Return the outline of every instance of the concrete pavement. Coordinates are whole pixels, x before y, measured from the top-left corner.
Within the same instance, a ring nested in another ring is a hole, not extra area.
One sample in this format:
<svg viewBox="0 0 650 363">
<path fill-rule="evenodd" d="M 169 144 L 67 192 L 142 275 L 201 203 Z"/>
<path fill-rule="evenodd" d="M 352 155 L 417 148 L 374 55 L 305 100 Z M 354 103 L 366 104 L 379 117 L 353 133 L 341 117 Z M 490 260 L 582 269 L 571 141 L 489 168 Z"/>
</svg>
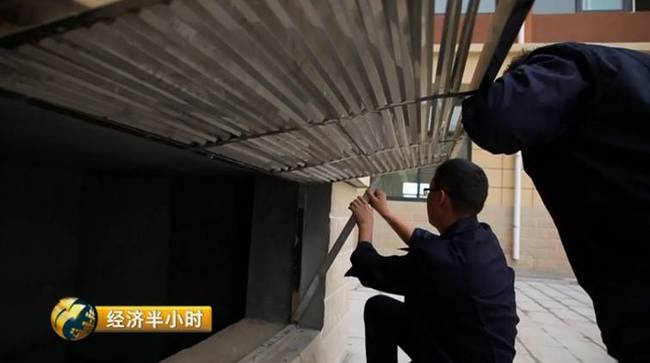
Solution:
<svg viewBox="0 0 650 363">
<path fill-rule="evenodd" d="M 521 320 L 517 327 L 519 331 L 516 342 L 517 355 L 515 359 L 515 363 L 565 363 L 585 362 L 594 363 L 616 361 L 607 355 L 597 327 L 591 301 L 587 294 L 572 280 L 564 280 L 518 277 L 516 281 L 516 295 L 518 314 Z M 366 300 L 379 292 L 358 285 L 350 291 L 350 321 L 348 341 L 348 354 L 343 363 L 365 363 L 363 308 Z M 399 362 L 410 362 L 408 356 L 399 350 Z M 401 300 L 398 296 L 388 295 Z"/>
</svg>

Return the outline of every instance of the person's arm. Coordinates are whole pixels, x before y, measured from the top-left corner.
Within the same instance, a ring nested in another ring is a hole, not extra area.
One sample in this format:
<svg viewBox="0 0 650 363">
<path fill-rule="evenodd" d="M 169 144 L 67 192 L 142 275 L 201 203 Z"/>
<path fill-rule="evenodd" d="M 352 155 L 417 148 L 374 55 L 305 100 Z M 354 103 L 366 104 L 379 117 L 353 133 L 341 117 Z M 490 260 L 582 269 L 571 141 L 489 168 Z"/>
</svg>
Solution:
<svg viewBox="0 0 650 363">
<path fill-rule="evenodd" d="M 513 153 L 526 148 L 547 144 L 557 140 L 566 131 L 570 124 L 578 115 L 577 103 L 582 91 L 586 89 L 587 83 L 573 60 L 556 55 L 542 53 L 538 54 L 532 53 L 524 64 L 508 72 L 487 88 L 481 89 L 478 94 L 464 100 L 462 107 L 462 120 L 464 128 L 473 141 L 483 148 L 493 153 Z"/>
<path fill-rule="evenodd" d="M 372 240 L 373 228 L 373 215 L 370 206 L 366 200 L 362 197 L 358 197 L 350 203 L 349 208 L 352 212 L 355 218 L 357 224 L 358 230 L 358 243 L 364 241 L 370 242 Z"/>
<path fill-rule="evenodd" d="M 413 277 L 410 273 L 412 266 L 410 253 L 404 256 L 383 256 L 379 254 L 371 243 L 367 241 L 360 241 L 350 258 L 352 266 L 344 275 L 349 276 L 357 277 L 363 286 L 371 288 L 388 293 L 401 295 L 405 295 L 409 282 Z"/>
<path fill-rule="evenodd" d="M 358 277 L 363 286 L 372 288 L 389 293 L 404 295 L 407 281 L 407 272 L 409 267 L 407 261 L 409 256 L 382 256 L 377 252 L 372 244 L 373 213 L 368 203 L 363 198 L 358 197 L 350 204 L 349 208 L 352 212 L 357 222 L 358 230 L 358 241 L 357 246 L 350 259 L 352 263 L 352 267 L 344 275 Z"/>
<path fill-rule="evenodd" d="M 371 193 L 368 194 L 369 203 L 387 222 L 402 240 L 408 245 L 415 228 L 410 224 L 392 213 L 389 209 L 385 193 L 378 189 Z"/>
</svg>

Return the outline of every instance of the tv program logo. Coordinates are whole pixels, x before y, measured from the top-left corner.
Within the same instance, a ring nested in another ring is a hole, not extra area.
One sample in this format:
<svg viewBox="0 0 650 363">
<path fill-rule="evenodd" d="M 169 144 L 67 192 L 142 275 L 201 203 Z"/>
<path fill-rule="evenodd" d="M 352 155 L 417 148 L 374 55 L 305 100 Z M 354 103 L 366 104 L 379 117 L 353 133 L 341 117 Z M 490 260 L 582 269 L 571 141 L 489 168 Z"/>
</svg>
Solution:
<svg viewBox="0 0 650 363">
<path fill-rule="evenodd" d="M 80 299 L 73 297 L 68 297 L 60 300 L 55 306 L 51 314 L 51 323 L 53 328 L 57 335 L 66 340 L 73 341 L 83 339 L 92 333 L 96 326 L 97 320 L 96 318 L 97 314 L 95 308 L 91 305 Z"/>
<path fill-rule="evenodd" d="M 66 340 L 73 341 L 82 339 L 94 332 L 99 333 L 206 333 L 212 332 L 212 310 L 210 306 L 93 306 L 82 300 L 74 297 L 68 297 L 60 300 L 55 306 L 51 315 L 51 324 L 57 335 Z"/>
</svg>

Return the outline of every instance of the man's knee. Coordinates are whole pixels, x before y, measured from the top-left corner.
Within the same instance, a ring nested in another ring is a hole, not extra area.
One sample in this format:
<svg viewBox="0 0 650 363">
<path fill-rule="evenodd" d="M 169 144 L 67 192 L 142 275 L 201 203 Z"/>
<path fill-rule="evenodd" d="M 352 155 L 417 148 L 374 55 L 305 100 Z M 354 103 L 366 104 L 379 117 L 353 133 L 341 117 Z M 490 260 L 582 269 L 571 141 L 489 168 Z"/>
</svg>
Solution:
<svg viewBox="0 0 650 363">
<path fill-rule="evenodd" d="M 386 311 L 388 306 L 397 301 L 385 295 L 375 295 L 368 299 L 365 304 L 364 309 L 364 320 L 376 320 L 376 317 L 386 315 Z"/>
</svg>

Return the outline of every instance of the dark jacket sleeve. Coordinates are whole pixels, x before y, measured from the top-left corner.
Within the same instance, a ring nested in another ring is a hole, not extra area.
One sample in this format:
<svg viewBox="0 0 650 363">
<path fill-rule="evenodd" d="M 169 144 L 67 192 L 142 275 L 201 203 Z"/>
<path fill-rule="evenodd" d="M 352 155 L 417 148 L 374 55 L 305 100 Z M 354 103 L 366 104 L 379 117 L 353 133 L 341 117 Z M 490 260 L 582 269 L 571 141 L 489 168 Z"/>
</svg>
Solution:
<svg viewBox="0 0 650 363">
<path fill-rule="evenodd" d="M 439 270 L 452 269 L 456 268 L 464 259 L 461 253 L 451 244 L 446 242 L 437 235 L 421 228 L 415 228 L 414 232 L 410 238 L 408 251 L 413 254 L 412 260 L 416 268 L 420 268 L 425 267 L 434 268 Z"/>
<path fill-rule="evenodd" d="M 493 153 L 513 153 L 526 148 L 547 144 L 556 140 L 565 132 L 573 120 L 578 98 L 587 85 L 576 63 L 567 57 L 550 54 L 532 53 L 524 64 L 514 69 L 495 81 L 490 87 L 480 90 L 478 94 L 464 100 L 462 108 L 462 122 L 467 133 L 476 144 Z"/>
<path fill-rule="evenodd" d="M 410 253 L 404 256 L 381 256 L 375 249 L 371 243 L 363 241 L 358 244 L 351 257 L 352 267 L 346 272 L 345 276 L 353 276 L 358 278 L 363 286 L 369 287 L 374 289 L 393 294 L 404 295 L 410 277 L 409 271 L 410 267 L 409 260 Z"/>
</svg>

